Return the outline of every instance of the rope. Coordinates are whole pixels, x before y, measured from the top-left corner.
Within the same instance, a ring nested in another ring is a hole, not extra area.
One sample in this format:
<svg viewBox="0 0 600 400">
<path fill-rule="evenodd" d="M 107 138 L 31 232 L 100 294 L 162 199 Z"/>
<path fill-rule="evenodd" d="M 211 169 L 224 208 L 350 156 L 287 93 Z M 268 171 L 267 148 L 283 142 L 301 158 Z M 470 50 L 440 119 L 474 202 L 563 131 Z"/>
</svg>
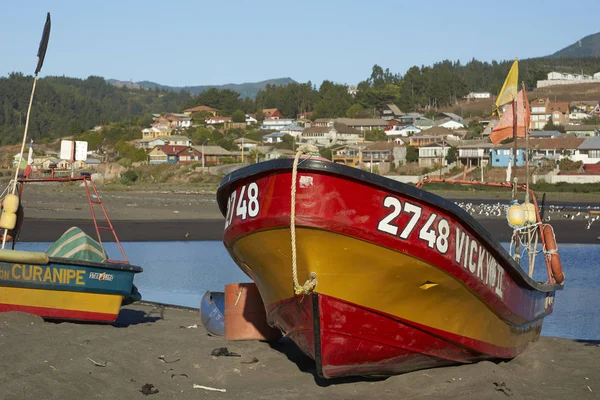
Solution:
<svg viewBox="0 0 600 400">
<path fill-rule="evenodd" d="M 318 148 L 313 145 L 300 145 L 295 156 L 292 170 L 291 193 L 290 229 L 291 235 L 292 261 L 292 268 L 294 291 L 296 295 L 303 294 L 309 294 L 313 291 L 317 284 L 316 273 L 312 272 L 309 279 L 301 287 L 299 283 L 297 272 L 297 260 L 296 239 L 295 222 L 296 200 L 296 191 L 297 169 L 300 156 L 304 154 L 317 153 L 318 155 Z"/>
</svg>

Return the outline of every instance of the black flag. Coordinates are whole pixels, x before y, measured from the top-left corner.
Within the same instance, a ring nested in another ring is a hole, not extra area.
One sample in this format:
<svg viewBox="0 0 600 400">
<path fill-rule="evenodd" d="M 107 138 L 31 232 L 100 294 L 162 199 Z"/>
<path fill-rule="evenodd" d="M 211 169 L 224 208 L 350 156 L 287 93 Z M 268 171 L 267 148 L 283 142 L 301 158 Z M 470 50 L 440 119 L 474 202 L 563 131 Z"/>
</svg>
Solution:
<svg viewBox="0 0 600 400">
<path fill-rule="evenodd" d="M 49 40 L 51 24 L 50 14 L 48 11 L 47 17 L 39 47 L 37 57 L 38 55 L 38 63 L 35 72 L 36 76 L 41 69 L 44 61 L 44 60 Z"/>
</svg>

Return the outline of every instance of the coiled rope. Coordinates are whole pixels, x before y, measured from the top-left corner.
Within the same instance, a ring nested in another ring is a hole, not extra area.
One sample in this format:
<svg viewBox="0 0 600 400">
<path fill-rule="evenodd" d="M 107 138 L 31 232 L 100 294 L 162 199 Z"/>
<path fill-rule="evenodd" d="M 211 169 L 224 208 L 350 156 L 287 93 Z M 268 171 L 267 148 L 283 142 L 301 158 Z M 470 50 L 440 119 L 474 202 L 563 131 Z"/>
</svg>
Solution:
<svg viewBox="0 0 600 400">
<path fill-rule="evenodd" d="M 292 170 L 291 193 L 290 227 L 291 237 L 292 259 L 292 268 L 294 291 L 296 295 L 303 294 L 311 294 L 317 284 L 316 276 L 316 272 L 311 272 L 309 279 L 301 286 L 299 283 L 297 273 L 297 261 L 296 238 L 295 223 L 296 201 L 296 192 L 297 170 L 300 156 L 304 154 L 318 153 L 318 148 L 313 145 L 300 145 L 295 156 Z"/>
</svg>

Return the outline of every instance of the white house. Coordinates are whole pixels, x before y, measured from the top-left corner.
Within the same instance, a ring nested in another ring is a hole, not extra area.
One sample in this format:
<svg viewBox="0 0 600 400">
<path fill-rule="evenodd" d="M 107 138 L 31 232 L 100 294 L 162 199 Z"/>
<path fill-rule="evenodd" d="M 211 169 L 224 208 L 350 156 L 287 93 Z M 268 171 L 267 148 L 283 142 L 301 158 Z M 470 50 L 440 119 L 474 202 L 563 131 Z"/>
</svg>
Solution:
<svg viewBox="0 0 600 400">
<path fill-rule="evenodd" d="M 294 151 L 285 149 L 274 149 L 264 155 L 266 160 L 271 160 L 275 159 L 284 158 L 294 157 L 295 153 Z"/>
<path fill-rule="evenodd" d="M 276 119 L 266 119 L 264 120 L 262 125 L 261 125 L 260 129 L 265 130 L 280 130 L 293 123 L 294 121 L 293 119 L 285 118 L 280 118 Z"/>
<path fill-rule="evenodd" d="M 245 121 L 248 126 L 254 125 L 258 122 L 256 118 L 247 114 L 246 115 Z"/>
<path fill-rule="evenodd" d="M 263 143 L 279 143 L 283 142 L 283 137 L 287 135 L 286 134 L 282 132 L 274 132 L 263 136 Z"/>
<path fill-rule="evenodd" d="M 592 137 L 590 138 L 586 138 L 578 147 L 574 154 L 570 158 L 574 161 L 581 161 L 585 164 L 593 164 L 600 163 L 600 137 Z"/>
<path fill-rule="evenodd" d="M 231 121 L 231 117 L 221 116 L 211 116 L 205 120 L 205 123 L 209 125 L 222 124 L 226 123 L 224 122 L 229 122 Z"/>
<path fill-rule="evenodd" d="M 590 117 L 590 114 L 578 111 L 574 111 L 569 114 L 569 121 L 580 121 L 582 120 Z"/>
<path fill-rule="evenodd" d="M 294 124 L 289 125 L 279 130 L 279 132 L 287 134 L 297 138 L 301 135 L 304 130 L 304 128 L 300 126 L 299 126 L 294 123 Z"/>
<path fill-rule="evenodd" d="M 461 129 L 465 127 L 465 125 L 460 122 L 458 122 L 454 120 L 448 120 L 436 125 L 442 127 L 453 130 L 457 129 Z"/>
<path fill-rule="evenodd" d="M 462 164 L 469 167 L 477 165 L 486 165 L 489 163 L 490 151 L 493 146 L 492 142 L 477 140 L 472 141 L 465 141 L 458 146 L 458 160 L 462 162 Z"/>
<path fill-rule="evenodd" d="M 240 150 L 243 148 L 247 150 L 249 150 L 255 148 L 260 144 L 258 141 L 247 138 L 242 137 L 234 140 L 234 144 L 236 144 Z"/>
<path fill-rule="evenodd" d="M 416 127 L 412 125 L 406 126 L 395 125 L 389 130 L 385 131 L 386 135 L 390 138 L 391 137 L 399 137 L 397 136 L 407 137 L 412 134 L 416 134 L 422 131 L 421 129 Z"/>
<path fill-rule="evenodd" d="M 464 97 L 467 99 L 486 99 L 491 97 L 491 94 L 488 92 L 471 92 L 466 96 Z"/>
<path fill-rule="evenodd" d="M 443 166 L 447 165 L 446 157 L 450 148 L 450 146 L 447 142 L 443 141 L 419 147 L 419 167 L 431 167 L 437 164 Z"/>
<path fill-rule="evenodd" d="M 364 136 L 361 132 L 342 123 L 334 122 L 326 126 L 312 126 L 308 128 L 305 128 L 300 138 L 311 144 L 315 144 L 329 146 L 338 143 L 356 143 L 364 141 Z"/>
</svg>

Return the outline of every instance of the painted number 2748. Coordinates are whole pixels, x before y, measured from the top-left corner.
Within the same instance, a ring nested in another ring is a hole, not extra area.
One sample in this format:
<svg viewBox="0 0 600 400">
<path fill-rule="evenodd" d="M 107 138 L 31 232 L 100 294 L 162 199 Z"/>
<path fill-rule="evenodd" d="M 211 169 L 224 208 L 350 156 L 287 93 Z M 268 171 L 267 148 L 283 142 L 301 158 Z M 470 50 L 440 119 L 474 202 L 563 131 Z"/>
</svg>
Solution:
<svg viewBox="0 0 600 400">
<path fill-rule="evenodd" d="M 260 208 L 258 197 L 259 190 L 256 181 L 249 184 L 242 186 L 239 192 L 239 199 L 237 196 L 237 191 L 232 192 L 228 200 L 227 212 L 225 225 L 225 229 L 230 226 L 233 220 L 234 216 L 240 218 L 244 221 L 247 217 L 254 218 L 259 214 Z"/>
<path fill-rule="evenodd" d="M 422 208 L 408 202 L 404 202 L 404 207 L 400 200 L 391 196 L 384 198 L 383 206 L 392 211 L 378 222 L 378 230 L 400 238 L 405 240 L 409 239 L 411 234 L 417 225 L 422 215 Z M 436 250 L 443 254 L 448 251 L 449 243 L 450 226 L 447 220 L 443 218 L 439 219 L 435 228 L 434 223 L 439 216 L 435 213 L 431 213 L 427 220 L 423 225 L 419 231 L 419 239 L 427 242 L 428 247 Z M 402 213 L 409 214 L 410 218 L 408 222 L 400 232 L 400 226 L 393 223 Z"/>
</svg>

